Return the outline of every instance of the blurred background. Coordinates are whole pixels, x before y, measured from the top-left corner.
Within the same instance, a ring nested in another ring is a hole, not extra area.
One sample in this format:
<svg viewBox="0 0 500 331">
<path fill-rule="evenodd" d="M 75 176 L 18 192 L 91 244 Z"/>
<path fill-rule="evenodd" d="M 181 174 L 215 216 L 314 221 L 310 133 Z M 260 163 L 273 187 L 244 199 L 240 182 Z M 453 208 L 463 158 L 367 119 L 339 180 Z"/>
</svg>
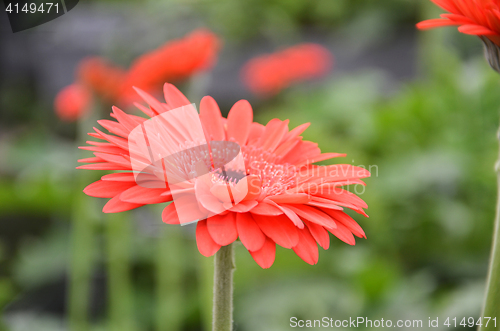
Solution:
<svg viewBox="0 0 500 331">
<path fill-rule="evenodd" d="M 421 319 L 426 330 L 428 318 L 480 317 L 495 212 L 496 186 L 494 167 L 498 149 L 496 135 L 500 105 L 500 79 L 484 62 L 480 40 L 460 34 L 453 28 L 418 33 L 414 26 L 419 20 L 436 17 L 440 12 L 430 1 L 406 0 L 277 0 L 209 1 L 203 0 L 85 1 L 58 19 L 32 29 L 12 34 L 5 14 L 0 14 L 0 302 L 2 309 L 0 330 L 174 330 L 209 330 L 211 307 L 211 259 L 199 255 L 194 238 L 194 227 L 167 226 L 161 222 L 161 205 L 114 215 L 100 213 L 105 200 L 84 196 L 82 189 L 105 172 L 76 171 L 77 159 L 91 156 L 90 152 L 77 149 L 98 118 L 109 118 L 109 106 L 74 124 L 61 121 L 54 113 L 53 101 L 58 91 L 74 81 L 77 65 L 84 57 L 100 55 L 126 68 L 137 56 L 201 27 L 209 28 L 224 41 L 214 70 L 196 76 L 178 86 L 198 104 L 203 94 L 215 97 L 225 115 L 235 101 L 244 98 L 253 104 L 256 121 L 264 124 L 272 118 L 290 119 L 291 127 L 311 121 L 303 139 L 317 141 L 324 152 L 348 153 L 346 159 L 335 161 L 373 168 L 362 198 L 369 204 L 368 217 L 354 216 L 368 236 L 352 247 L 333 237 L 329 251 L 320 250 L 319 264 L 310 267 L 290 250 L 278 248 L 275 264 L 268 270 L 261 269 L 241 245 L 236 248 L 235 299 L 235 330 L 290 331 L 290 316 L 305 319 L 364 317 L 372 319 Z M 271 98 L 260 98 L 248 92 L 240 78 L 240 68 L 252 57 L 303 42 L 319 43 L 331 51 L 335 58 L 333 69 L 323 78 L 289 87 Z"/>
</svg>

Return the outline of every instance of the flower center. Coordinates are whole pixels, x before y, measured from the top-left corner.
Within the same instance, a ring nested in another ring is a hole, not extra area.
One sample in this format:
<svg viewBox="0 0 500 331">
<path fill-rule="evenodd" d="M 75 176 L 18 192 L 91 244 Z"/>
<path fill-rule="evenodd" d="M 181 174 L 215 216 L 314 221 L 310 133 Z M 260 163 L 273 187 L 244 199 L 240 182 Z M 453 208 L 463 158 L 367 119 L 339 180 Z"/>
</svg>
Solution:
<svg viewBox="0 0 500 331">
<path fill-rule="evenodd" d="M 279 157 L 274 154 L 252 146 L 243 146 L 242 151 L 244 156 L 247 175 L 255 175 L 259 176 L 262 182 L 262 190 L 268 195 L 274 195 L 279 194 L 295 186 L 296 185 L 297 171 L 296 167 L 287 163 L 280 163 L 282 157 Z"/>
</svg>

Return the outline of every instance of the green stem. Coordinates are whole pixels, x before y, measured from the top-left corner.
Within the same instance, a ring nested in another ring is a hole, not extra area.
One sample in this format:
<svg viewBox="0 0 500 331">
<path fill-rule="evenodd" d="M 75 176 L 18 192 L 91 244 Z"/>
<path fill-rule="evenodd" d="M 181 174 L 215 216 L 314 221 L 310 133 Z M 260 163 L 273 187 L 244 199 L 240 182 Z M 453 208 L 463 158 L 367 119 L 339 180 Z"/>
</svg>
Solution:
<svg viewBox="0 0 500 331">
<path fill-rule="evenodd" d="M 221 249 L 216 253 L 214 261 L 214 281 L 213 304 L 213 318 L 212 331 L 232 331 L 232 327 L 233 321 L 232 317 L 233 307 L 233 273 L 235 268 L 233 248 L 233 244 L 221 247 Z"/>
<path fill-rule="evenodd" d="M 72 215 L 71 244 L 71 257 L 69 275 L 68 316 L 70 330 L 75 331 L 86 331 L 90 329 L 88 318 L 92 277 L 95 259 L 95 249 L 96 245 L 95 238 L 96 225 L 99 220 L 99 214 L 95 212 L 98 208 L 96 202 L 91 198 L 86 196 L 81 190 L 88 184 L 97 179 L 95 174 L 80 169 L 77 173 L 78 179 L 76 184 L 78 188 L 76 193 Z M 89 110 L 90 116 L 79 120 L 77 128 L 77 145 L 83 145 L 87 137 L 87 129 L 92 127 L 96 120 L 96 116 L 94 111 L 96 107 L 91 106 Z"/>
<path fill-rule="evenodd" d="M 130 220 L 126 214 L 119 213 L 117 214 L 108 214 L 104 221 L 107 231 L 106 235 L 108 256 L 108 261 L 107 266 L 108 272 L 109 314 L 110 330 L 123 331 L 132 331 L 136 329 L 135 321 L 133 311 L 132 285 L 130 278 L 130 259 L 129 254 L 131 237 Z"/>
<path fill-rule="evenodd" d="M 490 322 L 487 327 L 483 324 L 479 329 L 480 330 L 493 329 L 500 330 L 500 154 L 499 159 L 496 164 L 497 180 L 498 190 L 497 205 L 493 239 L 488 275 L 487 280 L 486 293 L 483 312 L 482 316 L 486 317 L 497 318 L 496 323 Z M 500 141 L 500 130 L 498 136 Z"/>
<path fill-rule="evenodd" d="M 158 302 L 157 309 L 156 331 L 175 331 L 180 330 L 184 319 L 184 313 L 186 308 L 183 302 L 184 293 L 182 286 L 182 277 L 184 268 L 182 257 L 179 253 L 184 253 L 182 233 L 182 229 L 178 226 L 162 225 L 162 235 L 159 239 L 159 251 L 157 263 L 157 298 Z"/>
<path fill-rule="evenodd" d="M 88 313 L 90 297 L 89 298 L 95 253 L 95 243 L 94 236 L 95 227 L 94 220 L 89 217 L 89 208 L 94 207 L 86 198 L 83 193 L 79 191 L 79 195 L 76 199 L 72 219 L 72 241 L 71 256 L 69 278 L 69 308 L 69 318 L 70 330 L 75 331 L 89 331 Z"/>
<path fill-rule="evenodd" d="M 200 298 L 199 302 L 201 314 L 203 329 L 207 331 L 211 330 L 212 324 L 212 312 L 213 290 L 214 264 L 213 259 L 207 258 L 201 254 L 197 254 L 199 258 L 198 269 L 198 275 Z"/>
</svg>

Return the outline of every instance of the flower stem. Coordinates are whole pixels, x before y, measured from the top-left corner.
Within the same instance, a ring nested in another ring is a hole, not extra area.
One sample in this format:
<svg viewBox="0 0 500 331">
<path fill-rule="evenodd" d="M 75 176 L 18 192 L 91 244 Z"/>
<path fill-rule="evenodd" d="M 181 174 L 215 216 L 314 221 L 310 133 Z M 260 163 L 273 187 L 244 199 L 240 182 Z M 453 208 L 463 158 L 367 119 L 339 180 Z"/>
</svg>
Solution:
<svg viewBox="0 0 500 331">
<path fill-rule="evenodd" d="M 96 175 L 80 170 L 77 174 L 77 179 L 76 184 L 78 188 L 76 194 L 72 213 L 71 238 L 71 259 L 69 267 L 68 314 L 69 326 L 72 331 L 90 331 L 89 314 L 90 297 L 92 286 L 92 279 L 96 256 L 96 229 L 100 219 L 100 214 L 93 212 L 99 208 L 95 201 L 85 195 L 81 190 L 92 181 L 97 180 Z M 79 145 L 84 143 L 87 137 L 87 129 L 93 125 L 97 119 L 96 114 L 96 106 L 92 105 L 88 111 L 89 116 L 85 118 L 80 119 L 77 124 L 77 144 Z"/>
<path fill-rule="evenodd" d="M 212 331 L 232 331 L 233 294 L 233 273 L 235 268 L 233 248 L 233 244 L 224 246 L 216 253 L 214 261 L 214 282 L 213 305 L 213 312 Z"/>
<path fill-rule="evenodd" d="M 487 280 L 486 293 L 482 317 L 500 318 L 500 154 L 499 159 L 496 164 L 497 180 L 498 189 L 497 198 L 498 199 L 497 204 L 496 214 L 492 247 Z M 489 323 L 487 328 L 484 323 L 478 330 L 485 330 L 489 327 L 491 329 L 496 329 L 495 323 Z M 500 132 L 499 130 L 498 135 L 500 141 Z"/>
<path fill-rule="evenodd" d="M 108 309 L 110 326 L 108 330 L 125 331 L 132 331 L 136 330 L 133 302 L 133 295 L 132 282 L 130 278 L 130 246 L 132 239 L 132 232 L 130 220 L 127 214 L 121 213 L 108 214 L 104 221 L 107 229 L 106 235 L 108 259 L 107 267 L 108 275 L 108 289 L 109 305 Z"/>
<path fill-rule="evenodd" d="M 156 327 L 156 331 L 178 331 L 182 329 L 182 324 L 185 317 L 185 307 L 183 283 L 183 274 L 185 267 L 182 257 L 178 254 L 185 251 L 183 234 L 180 227 L 168 225 L 162 225 L 162 233 L 158 243 L 157 276 L 157 292 L 158 308 L 157 312 Z"/>
</svg>

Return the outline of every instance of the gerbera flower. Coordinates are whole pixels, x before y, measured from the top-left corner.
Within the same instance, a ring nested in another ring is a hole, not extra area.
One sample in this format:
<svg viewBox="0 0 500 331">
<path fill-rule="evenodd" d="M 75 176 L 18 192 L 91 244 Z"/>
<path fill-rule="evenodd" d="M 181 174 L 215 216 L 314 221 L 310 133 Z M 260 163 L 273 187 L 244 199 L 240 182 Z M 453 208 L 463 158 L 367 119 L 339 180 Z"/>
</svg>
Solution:
<svg viewBox="0 0 500 331">
<path fill-rule="evenodd" d="M 271 96 L 296 83 L 325 75 L 331 67 L 333 62 L 333 56 L 327 49 L 320 45 L 316 44 L 307 43 L 297 45 L 274 53 L 253 58 L 244 65 L 241 75 L 243 81 L 250 91 L 261 96 Z"/>
<path fill-rule="evenodd" d="M 54 101 L 54 105 L 55 111 L 58 117 L 64 121 L 72 122 L 85 115 L 88 109 L 88 105 L 91 99 L 91 94 L 86 88 L 81 85 L 77 84 L 72 84 L 61 90 Z"/>
<path fill-rule="evenodd" d="M 232 107 L 227 118 L 223 118 L 215 100 L 208 96 L 201 99 L 200 112 L 193 117 L 191 105 L 184 95 L 171 84 L 164 84 L 165 103 L 161 103 L 138 88 L 138 92 L 150 108 L 136 104 L 150 119 L 127 114 L 114 106 L 112 115 L 117 121 L 105 120 L 98 121 L 110 134 L 97 129 L 89 135 L 104 142 L 89 141 L 87 146 L 81 148 L 95 152 L 93 157 L 79 161 L 87 164 L 77 168 L 83 169 L 120 171 L 105 176 L 85 188 L 84 192 L 90 196 L 110 199 L 102 210 L 106 213 L 121 212 L 149 204 L 173 202 L 166 206 L 162 214 L 163 221 L 168 224 L 181 224 L 180 215 L 187 213 L 194 219 L 200 219 L 196 226 L 196 242 L 201 255 L 210 256 L 239 238 L 256 262 L 263 268 L 269 268 L 274 262 L 276 244 L 292 250 L 307 263 L 316 264 L 319 256 L 318 245 L 327 250 L 330 243 L 329 232 L 350 245 L 355 245 L 354 236 L 365 237 L 363 230 L 342 208 L 349 208 L 365 216 L 364 209 L 368 207 L 359 197 L 342 187 L 351 184 L 364 184 L 360 179 L 370 175 L 366 169 L 346 164 L 319 166 L 312 163 L 346 155 L 334 153 L 322 153 L 315 143 L 303 140 L 300 135 L 309 126 L 308 122 L 289 131 L 288 120 L 273 119 L 266 126 L 253 122 L 252 108 L 247 101 L 241 100 Z M 143 151 L 157 151 L 164 148 L 172 157 L 161 157 L 155 161 Z M 171 121 L 163 120 L 180 109 L 188 109 L 178 117 L 170 116 Z M 135 133 L 152 129 L 153 135 L 145 134 L 138 139 Z M 134 163 L 142 160 L 143 166 L 138 173 Z M 202 134 L 192 126 L 198 118 Z M 243 167 L 232 167 L 233 162 L 243 162 Z M 167 180 L 168 172 L 175 173 L 176 178 Z M 199 176 L 208 168 L 209 174 Z M 172 153 L 179 149 L 179 154 Z"/>
<path fill-rule="evenodd" d="M 120 94 L 120 87 L 127 75 L 126 70 L 113 64 L 107 60 L 101 57 L 90 57 L 81 61 L 77 69 L 77 81 L 105 101 L 112 103 L 118 101 Z"/>
<path fill-rule="evenodd" d="M 163 82 L 176 82 L 184 80 L 199 72 L 210 69 L 214 65 L 221 44 L 219 38 L 208 30 L 201 29 L 193 32 L 181 39 L 170 41 L 159 48 L 143 55 L 134 61 L 128 71 L 100 57 L 85 58 L 78 66 L 76 81 L 72 86 L 78 85 L 80 90 L 87 89 L 89 95 L 93 94 L 108 103 L 129 106 L 136 100 L 136 94 L 132 86 L 138 87 L 150 93 L 160 93 Z M 64 99 L 66 105 L 73 107 L 88 108 L 92 99 L 87 98 L 87 104 L 83 105 L 80 99 L 72 99 L 76 94 L 67 93 L 63 96 L 55 96 L 59 100 Z M 72 117 L 71 120 L 75 120 L 79 117 Z M 62 113 L 57 110 L 57 114 Z M 62 118 L 68 120 L 71 118 Z"/>
<path fill-rule="evenodd" d="M 458 26 L 458 31 L 467 34 L 479 36 L 484 42 L 486 49 L 485 53 L 488 61 L 492 68 L 500 73 L 500 0 L 430 0 L 449 13 L 441 14 L 441 18 L 428 20 L 418 23 L 417 27 L 422 30 L 445 26 Z"/>
<path fill-rule="evenodd" d="M 140 57 L 132 63 L 122 87 L 123 98 L 136 99 L 136 93 L 132 87 L 136 87 L 149 92 L 160 90 L 162 85 L 165 81 L 170 82 L 176 82 L 181 81 L 197 73 L 211 68 L 215 63 L 216 59 L 221 43 L 218 37 L 213 33 L 204 29 L 200 29 L 194 31 L 188 35 L 181 39 L 171 41 L 157 49 L 147 53 Z"/>
<path fill-rule="evenodd" d="M 449 12 L 446 14 L 441 14 L 439 19 L 432 19 L 421 22 L 416 25 L 420 29 L 428 29 L 445 26 L 459 26 L 458 29 L 462 33 L 486 37 L 496 44 L 500 46 L 500 1 L 496 0 L 430 0 L 440 7 Z"/>
</svg>

